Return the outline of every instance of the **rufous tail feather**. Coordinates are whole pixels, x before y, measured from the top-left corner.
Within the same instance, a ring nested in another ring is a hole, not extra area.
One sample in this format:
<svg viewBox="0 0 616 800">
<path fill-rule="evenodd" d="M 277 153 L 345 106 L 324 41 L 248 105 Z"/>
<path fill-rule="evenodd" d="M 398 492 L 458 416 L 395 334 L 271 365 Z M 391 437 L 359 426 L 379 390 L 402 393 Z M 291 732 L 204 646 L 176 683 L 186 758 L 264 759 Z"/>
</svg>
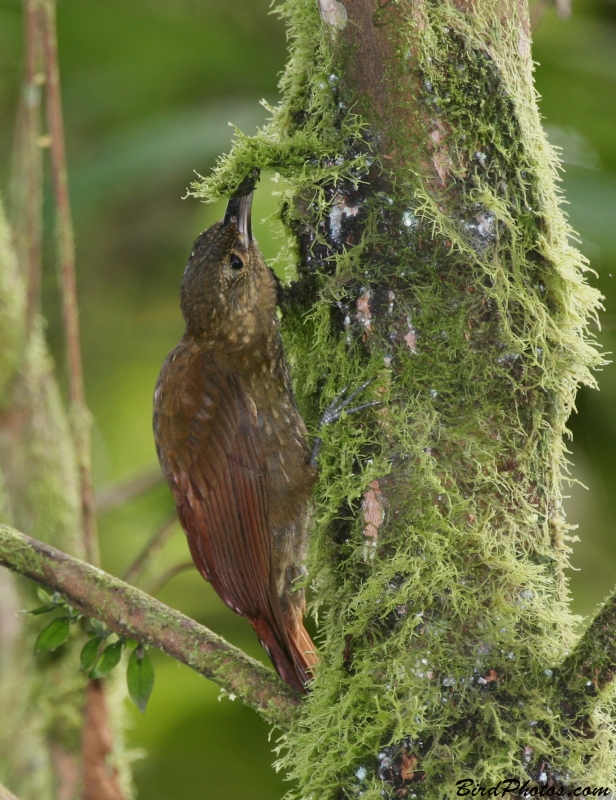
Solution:
<svg viewBox="0 0 616 800">
<path fill-rule="evenodd" d="M 293 632 L 287 631 L 289 646 L 282 642 L 267 620 L 261 618 L 250 621 L 258 637 L 272 661 L 277 672 L 283 680 L 301 692 L 306 693 L 305 685 L 312 676 L 311 668 L 317 663 L 316 648 L 309 635 L 300 621 Z"/>
</svg>

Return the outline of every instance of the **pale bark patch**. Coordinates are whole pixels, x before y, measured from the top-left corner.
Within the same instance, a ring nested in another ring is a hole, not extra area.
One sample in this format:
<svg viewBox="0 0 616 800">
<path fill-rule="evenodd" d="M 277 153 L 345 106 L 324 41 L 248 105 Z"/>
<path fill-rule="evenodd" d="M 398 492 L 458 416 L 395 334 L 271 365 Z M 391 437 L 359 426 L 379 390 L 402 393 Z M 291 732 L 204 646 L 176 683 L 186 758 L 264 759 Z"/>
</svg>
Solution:
<svg viewBox="0 0 616 800">
<path fill-rule="evenodd" d="M 319 9 L 321 17 L 325 22 L 331 25 L 335 28 L 344 28 L 347 21 L 347 12 L 345 6 L 338 0 L 319 0 Z"/>
<path fill-rule="evenodd" d="M 433 152 L 431 159 L 442 186 L 446 185 L 447 179 L 451 171 L 451 165 L 448 146 L 444 142 L 449 132 L 448 126 L 442 120 L 434 120 L 435 127 L 430 133 L 430 138 L 433 144 Z"/>
<path fill-rule="evenodd" d="M 362 508 L 365 525 L 364 530 L 364 536 L 368 539 L 372 540 L 376 543 L 379 534 L 379 530 L 383 522 L 384 516 L 384 509 L 382 499 L 382 494 L 378 480 L 374 480 L 369 485 L 368 490 L 364 493 L 362 503 Z"/>
</svg>

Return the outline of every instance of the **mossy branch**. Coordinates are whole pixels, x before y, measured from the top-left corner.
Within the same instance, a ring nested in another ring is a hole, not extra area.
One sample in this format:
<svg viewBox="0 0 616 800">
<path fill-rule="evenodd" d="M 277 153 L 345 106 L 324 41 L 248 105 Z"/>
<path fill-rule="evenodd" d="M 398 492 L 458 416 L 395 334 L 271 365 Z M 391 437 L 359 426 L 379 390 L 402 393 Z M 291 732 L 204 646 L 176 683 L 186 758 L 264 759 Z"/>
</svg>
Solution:
<svg viewBox="0 0 616 800">
<path fill-rule="evenodd" d="M 211 631 L 139 590 L 100 570 L 29 537 L 7 526 L 0 526 L 0 564 L 62 594 L 84 615 L 97 618 L 118 634 L 130 637 L 160 650 L 215 682 L 222 688 L 259 712 L 265 719 L 281 728 L 287 728 L 300 703 L 300 697 L 268 668 L 248 656 Z"/>
<path fill-rule="evenodd" d="M 587 698 L 593 702 L 596 695 L 612 683 L 616 672 L 616 590 L 607 599 L 598 611 L 573 651 L 564 661 L 559 672 L 561 682 L 567 693 L 569 700 Z"/>
</svg>

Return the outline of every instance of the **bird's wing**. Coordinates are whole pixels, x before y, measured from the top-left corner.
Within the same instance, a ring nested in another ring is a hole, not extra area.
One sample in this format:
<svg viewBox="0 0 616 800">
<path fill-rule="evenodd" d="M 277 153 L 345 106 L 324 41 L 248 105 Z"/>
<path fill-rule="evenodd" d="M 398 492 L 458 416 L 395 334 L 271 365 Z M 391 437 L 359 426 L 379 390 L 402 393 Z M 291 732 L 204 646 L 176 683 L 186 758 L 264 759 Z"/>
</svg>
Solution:
<svg viewBox="0 0 616 800">
<path fill-rule="evenodd" d="M 273 614 L 271 591 L 271 561 L 265 464 L 258 437 L 256 409 L 237 376 L 212 370 L 192 370 L 192 387 L 183 386 L 180 427 L 184 430 L 183 445 L 176 449 L 175 464 L 170 464 L 173 480 L 172 489 L 195 563 L 227 604 L 244 617 L 269 616 Z"/>
<path fill-rule="evenodd" d="M 179 517 L 186 534 L 194 563 L 229 607 L 249 619 L 282 677 L 301 690 L 308 677 L 304 664 L 296 654 L 283 615 L 272 572 L 271 539 L 268 528 L 268 504 L 265 460 L 260 444 L 256 406 L 237 375 L 209 368 L 207 363 L 193 363 L 188 369 L 182 368 L 181 389 L 167 396 L 162 408 L 157 409 L 158 444 L 163 470 L 174 495 Z"/>
</svg>

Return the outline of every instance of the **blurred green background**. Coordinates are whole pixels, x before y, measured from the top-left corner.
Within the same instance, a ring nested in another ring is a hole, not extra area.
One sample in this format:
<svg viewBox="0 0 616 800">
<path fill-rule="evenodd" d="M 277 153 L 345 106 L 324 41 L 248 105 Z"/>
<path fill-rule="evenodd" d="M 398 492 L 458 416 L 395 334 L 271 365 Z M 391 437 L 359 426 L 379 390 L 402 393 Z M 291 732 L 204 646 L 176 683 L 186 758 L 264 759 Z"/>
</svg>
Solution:
<svg viewBox="0 0 616 800">
<path fill-rule="evenodd" d="M 99 489 L 156 463 L 151 432 L 151 396 L 160 365 L 183 330 L 176 297 L 185 261 L 196 234 L 220 216 L 221 209 L 182 198 L 195 170 L 204 175 L 231 141 L 230 121 L 249 133 L 266 118 L 259 99 L 277 100 L 276 80 L 285 60 L 285 33 L 279 20 L 269 14 L 269 0 L 59 0 L 58 24 L 71 191 L 75 219 L 84 352 L 88 402 L 95 416 L 95 473 Z M 616 0 L 575 0 L 572 19 L 564 21 L 549 10 L 535 33 L 536 78 L 548 135 L 561 149 L 566 172 L 562 179 L 571 220 L 598 276 L 590 278 L 607 296 L 599 341 L 607 352 L 616 348 Z M 142 800 L 249 798 L 253 800 L 278 800 L 286 785 L 270 766 L 275 741 L 256 714 L 225 698 L 219 702 L 218 689 L 187 669 L 156 653 L 157 683 L 145 718 L 130 707 L 129 745 L 149 753 L 135 764 L 135 778 Z M 582 390 L 573 420 L 572 476 L 587 487 L 572 483 L 567 507 L 570 523 L 579 525 L 580 542 L 574 546 L 571 580 L 575 610 L 586 615 L 616 582 L 616 369 L 610 364 L 599 376 L 601 392 Z M 101 542 L 105 569 L 120 575 L 155 528 L 173 508 L 168 491 L 162 486 L 127 506 L 101 518 Z M 6 192 L 14 121 L 22 69 L 22 20 L 19 0 L 0 0 L 0 187 Z M 178 575 L 160 591 L 159 598 L 206 624 L 254 656 L 264 658 L 248 624 L 231 613 L 193 570 Z M 47 208 L 44 306 L 52 349 L 61 364 L 61 333 L 53 255 L 53 221 Z M 271 223 L 260 221 L 274 212 L 276 184 L 266 175 L 255 200 L 256 235 L 268 259 L 277 254 L 276 232 Z M 144 588 L 164 566 L 188 559 L 183 534 L 177 529 L 143 581 Z"/>
</svg>

